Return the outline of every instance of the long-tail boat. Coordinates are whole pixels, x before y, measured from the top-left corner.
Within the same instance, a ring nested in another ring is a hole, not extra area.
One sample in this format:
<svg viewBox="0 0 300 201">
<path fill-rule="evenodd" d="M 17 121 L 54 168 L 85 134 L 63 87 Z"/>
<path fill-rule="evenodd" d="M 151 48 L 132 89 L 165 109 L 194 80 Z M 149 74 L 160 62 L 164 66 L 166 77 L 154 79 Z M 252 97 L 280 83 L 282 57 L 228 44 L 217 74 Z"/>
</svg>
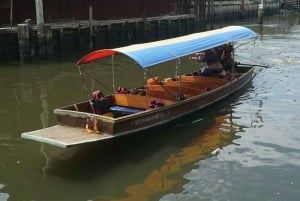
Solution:
<svg viewBox="0 0 300 201">
<path fill-rule="evenodd" d="M 104 140 L 134 133 L 160 125 L 167 123 L 208 106 L 234 93 L 242 88 L 253 79 L 255 73 L 252 65 L 240 65 L 234 58 L 233 47 L 228 54 L 230 58 L 229 67 L 224 68 L 226 64 L 222 62 L 222 56 L 224 52 L 217 52 L 221 50 L 225 52 L 225 46 L 232 46 L 235 42 L 243 40 L 256 40 L 257 34 L 248 28 L 240 26 L 229 26 L 219 29 L 186 35 L 169 39 L 111 49 L 104 49 L 91 52 L 80 59 L 76 64 L 81 75 L 81 69 L 85 64 L 108 57 L 114 57 L 120 54 L 127 56 L 138 64 L 147 73 L 148 68 L 171 60 L 176 60 L 175 68 L 180 70 L 180 59 L 188 56 L 192 59 L 197 59 L 200 54 L 200 62 L 204 61 L 202 53 L 208 50 L 212 50 L 219 60 L 219 63 L 222 69 L 218 73 L 203 74 L 204 70 L 181 74 L 179 73 L 173 77 L 162 79 L 158 79 L 154 77 L 147 78 L 146 85 L 127 90 L 123 89 L 115 90 L 111 94 L 104 96 L 95 92 L 93 98 L 85 101 L 55 109 L 54 112 L 57 118 L 57 125 L 50 127 L 34 131 L 22 133 L 21 137 L 65 148 L 68 147 L 92 142 Z M 213 67 L 208 66 L 208 69 Z"/>
</svg>

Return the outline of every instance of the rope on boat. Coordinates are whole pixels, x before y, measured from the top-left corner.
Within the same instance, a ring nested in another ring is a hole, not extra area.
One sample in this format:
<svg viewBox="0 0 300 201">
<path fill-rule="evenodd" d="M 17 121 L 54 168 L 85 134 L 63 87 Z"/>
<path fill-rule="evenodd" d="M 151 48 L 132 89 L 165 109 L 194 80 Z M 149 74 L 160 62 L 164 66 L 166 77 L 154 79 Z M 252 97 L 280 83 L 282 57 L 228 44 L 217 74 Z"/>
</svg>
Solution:
<svg viewBox="0 0 300 201">
<path fill-rule="evenodd" d="M 90 74 L 88 72 L 81 69 L 82 73 L 83 72 L 89 77 L 94 80 L 100 85 L 108 90 L 109 90 L 109 87 L 108 87 L 104 84 L 98 80 L 96 79 L 98 78 L 96 78 Z"/>
<path fill-rule="evenodd" d="M 94 114 L 96 114 L 95 111 L 93 104 L 91 101 L 89 92 L 88 91 L 86 83 L 83 77 L 82 72 L 80 65 L 78 65 L 78 69 L 81 79 L 83 83 L 84 88 L 86 92 L 89 102 L 89 103 Z"/>
<path fill-rule="evenodd" d="M 254 43 L 253 46 L 255 44 L 256 38 L 253 40 L 251 40 L 247 42 L 241 44 L 235 47 L 234 49 L 236 49 L 246 44 L 253 42 Z"/>
<path fill-rule="evenodd" d="M 88 99 L 90 99 L 90 98 L 87 87 L 86 83 L 82 74 L 82 71 L 80 65 L 78 65 L 78 68 L 79 74 L 83 83 L 84 88 L 86 92 Z"/>
<path fill-rule="evenodd" d="M 91 133 L 92 131 L 89 127 L 90 121 L 93 121 L 93 129 L 98 135 L 100 132 L 98 128 L 98 122 L 96 117 L 91 116 L 87 115 L 86 123 L 85 128 L 86 128 L 86 132 Z M 91 100 L 90 97 L 87 87 L 86 83 L 83 77 L 82 72 L 80 65 L 78 65 L 78 70 L 84 86 L 86 93 L 87 93 L 88 101 L 92 110 L 93 114 L 97 114 L 96 113 L 94 106 L 94 105 Z M 85 73 L 92 78 L 93 77 L 86 72 Z M 78 110 L 77 106 L 76 105 L 75 109 Z M 95 80 L 97 81 L 96 78 Z"/>
</svg>

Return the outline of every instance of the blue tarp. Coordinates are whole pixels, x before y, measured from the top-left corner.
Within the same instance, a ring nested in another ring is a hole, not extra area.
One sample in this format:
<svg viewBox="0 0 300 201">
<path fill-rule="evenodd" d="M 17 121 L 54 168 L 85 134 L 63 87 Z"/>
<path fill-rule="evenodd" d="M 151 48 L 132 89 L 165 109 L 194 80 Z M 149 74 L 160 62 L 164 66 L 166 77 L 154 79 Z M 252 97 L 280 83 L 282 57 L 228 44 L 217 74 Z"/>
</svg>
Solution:
<svg viewBox="0 0 300 201">
<path fill-rule="evenodd" d="M 130 114 L 137 113 L 145 110 L 143 109 L 128 107 L 127 107 L 115 105 L 110 107 L 110 111 L 115 112 L 123 113 L 126 114 Z"/>
<path fill-rule="evenodd" d="M 144 68 L 148 67 L 171 60 L 185 56 L 215 47 L 232 42 L 241 40 L 246 39 L 254 38 L 258 35 L 248 28 L 240 26 L 229 26 L 220 29 L 192 34 L 187 35 L 170 39 L 147 43 L 132 45 L 120 48 L 99 50 L 92 52 L 80 59 L 77 63 L 78 65 L 86 63 L 119 53 L 126 55 L 136 61 L 140 66 Z"/>
</svg>

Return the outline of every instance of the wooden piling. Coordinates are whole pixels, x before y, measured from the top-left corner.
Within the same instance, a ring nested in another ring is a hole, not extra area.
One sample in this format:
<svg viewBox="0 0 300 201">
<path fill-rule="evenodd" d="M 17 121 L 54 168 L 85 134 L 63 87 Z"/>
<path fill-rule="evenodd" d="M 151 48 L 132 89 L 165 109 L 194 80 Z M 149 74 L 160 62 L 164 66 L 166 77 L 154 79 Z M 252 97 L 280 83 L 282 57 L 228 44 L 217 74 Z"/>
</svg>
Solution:
<svg viewBox="0 0 300 201">
<path fill-rule="evenodd" d="M 258 22 L 259 24 L 263 24 L 263 20 L 264 10 L 264 2 L 265 1 L 261 0 L 261 2 L 258 7 Z"/>
<path fill-rule="evenodd" d="M 159 29 L 160 29 L 159 32 L 159 37 L 160 41 L 162 39 L 168 38 L 169 34 L 169 21 L 167 20 L 160 20 Z"/>
<path fill-rule="evenodd" d="M 39 58 L 43 59 L 47 58 L 47 43 L 50 39 L 45 36 L 51 37 L 52 35 L 53 34 L 49 34 L 49 26 L 45 26 L 44 22 L 43 7 L 43 0 L 35 0 L 36 14 L 37 32 L 38 50 L 38 54 Z M 51 28 L 50 26 L 50 30 L 51 32 Z"/>
<path fill-rule="evenodd" d="M 2 35 L 0 33 L 0 61 L 2 57 L 1 55 L 4 54 L 1 52 L 3 52 L 2 48 L 3 50 L 2 45 Z"/>
<path fill-rule="evenodd" d="M 244 19 L 245 17 L 245 0 L 241 0 L 240 9 L 240 15 L 241 19 Z"/>
<path fill-rule="evenodd" d="M 54 56 L 53 39 L 53 35 L 51 26 L 49 24 L 45 24 L 44 28 L 45 32 L 45 36 L 46 50 L 46 54 L 47 58 L 52 58 Z"/>
<path fill-rule="evenodd" d="M 89 48 L 91 51 L 94 47 L 94 41 L 93 26 L 93 8 L 91 4 L 89 7 L 89 25 L 90 35 Z"/>
<path fill-rule="evenodd" d="M 45 29 L 43 24 L 41 24 L 37 26 L 37 31 L 38 47 L 38 55 L 40 59 L 45 59 L 46 57 L 46 52 L 45 35 Z"/>
<path fill-rule="evenodd" d="M 111 29 L 112 31 L 111 25 L 107 25 L 107 37 L 108 35 L 107 40 L 107 45 L 108 49 L 110 47 L 112 47 L 112 36 L 111 31 L 112 33 Z"/>
<path fill-rule="evenodd" d="M 17 28 L 18 28 L 19 49 L 20 58 L 21 62 L 28 62 L 32 61 L 31 49 L 30 38 L 31 27 L 28 23 L 24 23 L 22 24 L 18 24 Z"/>
</svg>

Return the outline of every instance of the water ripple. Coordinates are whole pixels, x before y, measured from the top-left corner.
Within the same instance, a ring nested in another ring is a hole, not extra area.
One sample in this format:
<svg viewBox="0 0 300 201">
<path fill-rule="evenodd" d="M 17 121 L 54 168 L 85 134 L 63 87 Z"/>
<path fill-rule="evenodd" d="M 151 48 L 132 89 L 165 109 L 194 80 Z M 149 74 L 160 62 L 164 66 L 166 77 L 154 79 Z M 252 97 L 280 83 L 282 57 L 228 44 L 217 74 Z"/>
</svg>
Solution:
<svg viewBox="0 0 300 201">
<path fill-rule="evenodd" d="M 299 193 L 298 190 L 300 184 L 295 181 L 299 181 L 299 175 L 291 176 L 289 171 L 298 169 L 294 166 L 267 167 L 269 166 L 259 167 L 253 167 L 245 168 L 241 167 L 239 163 L 233 162 L 220 162 L 214 159 L 208 159 L 210 160 L 199 162 L 199 169 L 194 169 L 189 173 L 185 175 L 185 179 L 191 180 L 183 188 L 182 192 L 169 194 L 161 198 L 160 201 L 171 201 L 178 200 L 193 201 L 197 200 L 208 201 L 221 201 L 225 200 L 236 201 L 245 200 L 243 201 L 264 200 L 298 200 Z M 282 185 L 286 186 L 283 188 L 280 186 Z"/>
</svg>

